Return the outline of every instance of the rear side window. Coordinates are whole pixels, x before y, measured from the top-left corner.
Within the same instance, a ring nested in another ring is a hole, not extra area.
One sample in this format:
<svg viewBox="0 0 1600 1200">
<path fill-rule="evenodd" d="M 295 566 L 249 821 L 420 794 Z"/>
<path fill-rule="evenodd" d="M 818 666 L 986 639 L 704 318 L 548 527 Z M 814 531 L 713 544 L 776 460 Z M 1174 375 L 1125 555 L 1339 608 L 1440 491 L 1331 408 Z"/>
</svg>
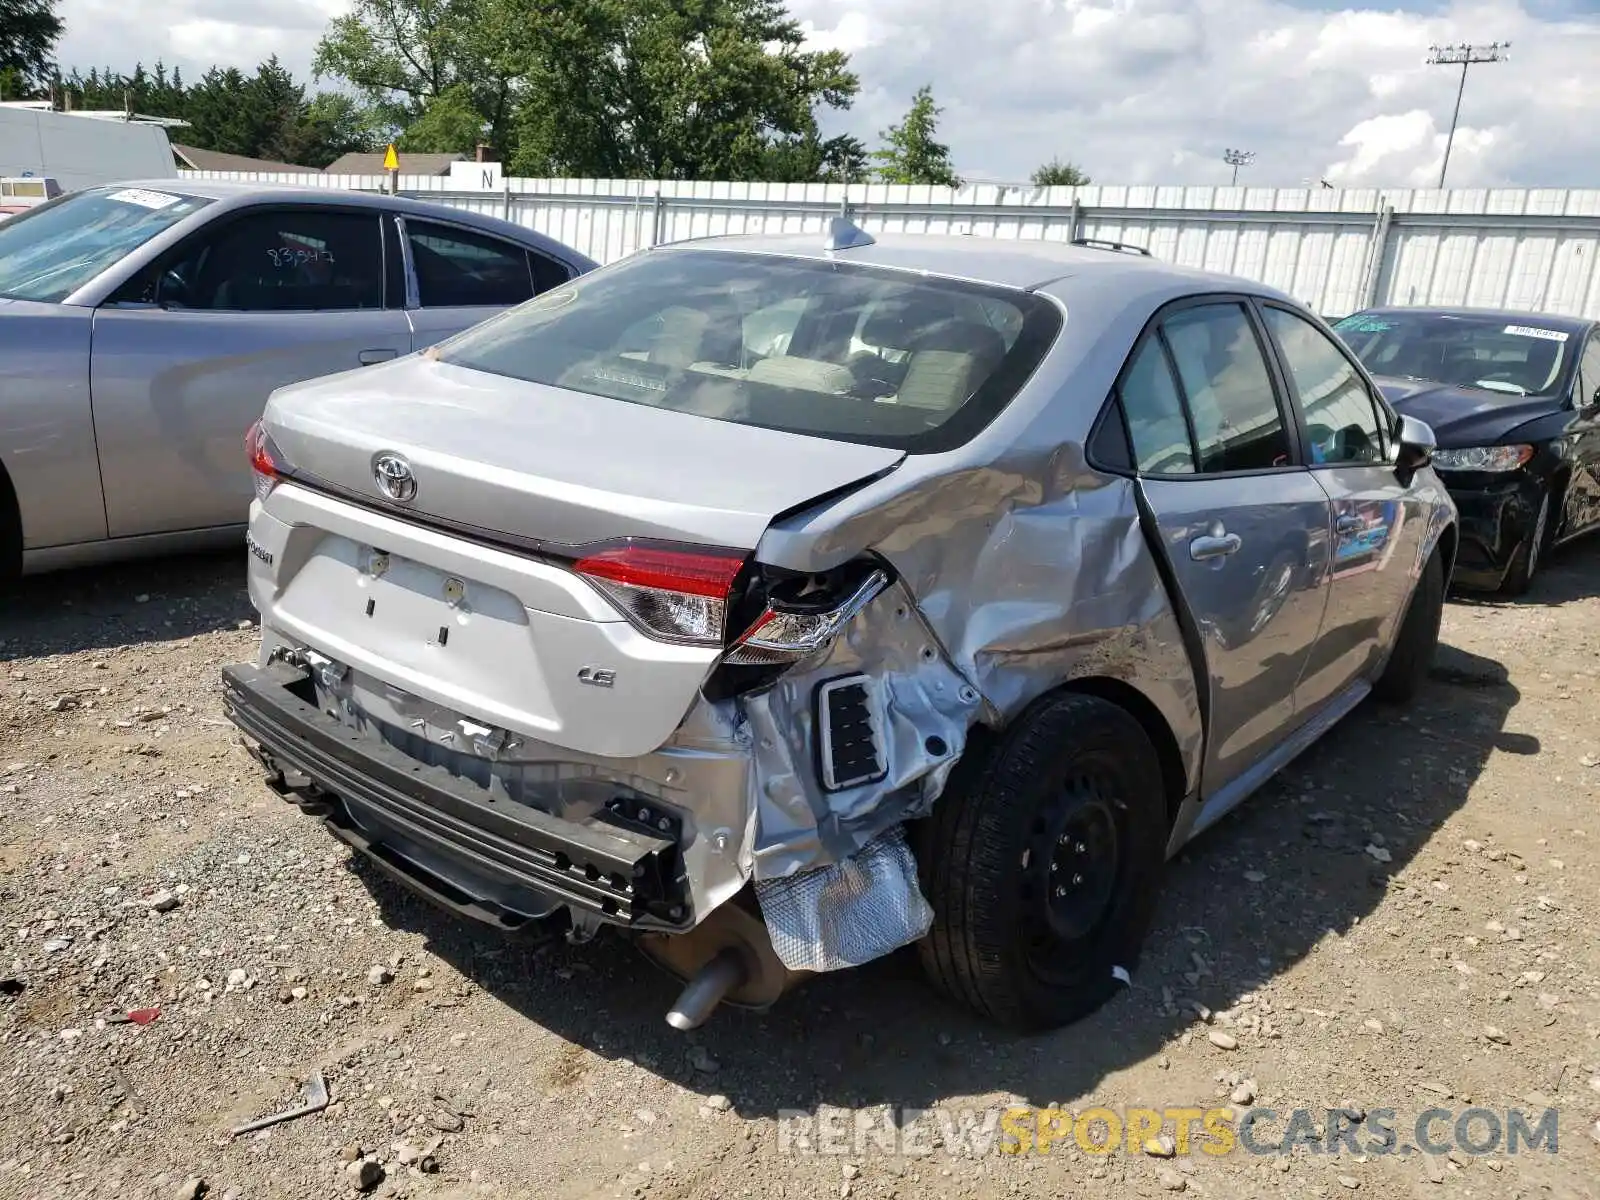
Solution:
<svg viewBox="0 0 1600 1200">
<path fill-rule="evenodd" d="M 442 348 L 441 359 L 457 365 L 603 397 L 768 428 L 920 452 L 935 452 L 963 444 L 1005 407 L 1031 374 L 1060 330 L 1060 316 L 1052 303 L 1032 293 L 844 263 L 722 251 L 672 250 L 647 253 L 569 282 L 525 306 L 462 334 Z"/>
<path fill-rule="evenodd" d="M 532 298 L 535 288 L 526 250 L 496 238 L 407 217 L 406 226 L 418 288 L 418 298 L 422 307 L 510 306 Z"/>
<path fill-rule="evenodd" d="M 289 311 L 374 309 L 382 306 L 383 267 L 380 227 L 377 215 L 299 207 L 250 212 L 186 243 L 173 260 L 163 263 L 157 298 L 164 303 L 190 309 L 280 312 Z"/>
<path fill-rule="evenodd" d="M 572 277 L 573 272 L 567 265 L 534 251 L 528 251 L 527 256 L 533 276 L 535 292 L 540 294 L 564 283 Z"/>
<path fill-rule="evenodd" d="M 1121 386 L 1121 399 L 1134 449 L 1135 464 L 1140 472 L 1153 474 L 1194 474 L 1197 468 L 1181 398 L 1159 337 L 1149 337 L 1131 363 Z"/>
<path fill-rule="evenodd" d="M 1244 307 L 1236 303 L 1215 303 L 1180 309 L 1165 319 L 1161 326 L 1169 344 L 1193 424 L 1200 471 L 1206 473 L 1267 469 L 1286 466 L 1292 461 L 1288 437 L 1277 401 L 1274 386 L 1255 330 Z"/>
</svg>

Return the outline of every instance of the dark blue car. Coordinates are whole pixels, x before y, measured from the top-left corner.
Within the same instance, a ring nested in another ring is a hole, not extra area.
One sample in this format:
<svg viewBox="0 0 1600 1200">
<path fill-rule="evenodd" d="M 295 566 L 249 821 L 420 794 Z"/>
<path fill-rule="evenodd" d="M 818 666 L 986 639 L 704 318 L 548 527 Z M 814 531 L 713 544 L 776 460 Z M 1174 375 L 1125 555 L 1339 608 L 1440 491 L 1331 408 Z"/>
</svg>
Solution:
<svg viewBox="0 0 1600 1200">
<path fill-rule="evenodd" d="M 1525 593 L 1548 549 L 1600 527 L 1600 328 L 1594 320 L 1479 309 L 1377 308 L 1357 312 L 1334 326 L 1366 366 L 1396 410 L 1427 422 L 1438 439 L 1433 464 L 1460 509 L 1461 542 L 1453 581 L 1466 589 Z"/>
</svg>

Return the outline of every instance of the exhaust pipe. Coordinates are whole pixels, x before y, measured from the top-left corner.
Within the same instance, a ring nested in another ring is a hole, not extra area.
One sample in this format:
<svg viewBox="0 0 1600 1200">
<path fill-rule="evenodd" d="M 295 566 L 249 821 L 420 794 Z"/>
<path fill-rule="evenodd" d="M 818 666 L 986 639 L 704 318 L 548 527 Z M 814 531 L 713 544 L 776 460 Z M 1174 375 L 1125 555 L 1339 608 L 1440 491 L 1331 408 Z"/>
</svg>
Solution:
<svg viewBox="0 0 1600 1200">
<path fill-rule="evenodd" d="M 748 976 L 743 955 L 729 946 L 720 951 L 702 966 L 690 979 L 667 1014 L 667 1023 L 676 1030 L 685 1031 L 697 1028 L 705 1022 L 724 998 L 747 982 Z"/>
</svg>

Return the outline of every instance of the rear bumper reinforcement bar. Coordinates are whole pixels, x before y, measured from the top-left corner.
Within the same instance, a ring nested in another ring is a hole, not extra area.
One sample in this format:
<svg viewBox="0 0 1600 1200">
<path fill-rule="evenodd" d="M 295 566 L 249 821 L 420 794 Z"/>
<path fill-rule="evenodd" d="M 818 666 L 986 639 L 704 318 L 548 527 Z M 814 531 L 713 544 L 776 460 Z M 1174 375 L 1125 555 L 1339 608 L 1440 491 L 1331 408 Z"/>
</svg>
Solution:
<svg viewBox="0 0 1600 1200">
<path fill-rule="evenodd" d="M 286 663 L 264 668 L 242 664 L 223 668 L 225 714 L 275 765 L 311 780 L 333 810 L 324 818 L 332 832 L 370 859 L 380 870 L 445 908 L 504 927 L 510 926 L 496 903 L 467 895 L 405 854 L 398 854 L 362 827 L 359 815 L 366 810 L 408 843 L 463 868 L 462 874 L 532 891 L 616 925 L 667 931 L 686 929 L 692 922 L 677 844 L 601 820 L 570 821 L 509 800 L 438 767 L 420 763 L 375 736 L 352 729 L 296 693 L 310 684 L 305 672 Z"/>
</svg>

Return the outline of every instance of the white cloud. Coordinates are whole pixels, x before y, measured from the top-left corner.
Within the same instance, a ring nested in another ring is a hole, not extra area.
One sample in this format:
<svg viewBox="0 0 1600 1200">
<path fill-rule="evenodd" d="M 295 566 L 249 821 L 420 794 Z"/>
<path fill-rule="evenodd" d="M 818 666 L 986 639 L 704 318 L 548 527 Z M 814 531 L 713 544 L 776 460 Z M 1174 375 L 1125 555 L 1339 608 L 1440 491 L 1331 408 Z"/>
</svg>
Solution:
<svg viewBox="0 0 1600 1200">
<path fill-rule="evenodd" d="M 1229 174 L 1219 157 L 1225 145 L 1253 149 L 1259 155 L 1244 180 L 1291 186 L 1319 176 L 1345 183 L 1402 186 L 1435 182 L 1455 94 L 1455 73 L 1423 63 L 1430 43 L 1499 39 L 1513 42 L 1510 62 L 1473 68 L 1449 169 L 1452 185 L 1600 186 L 1600 76 L 1600 17 L 1589 3 L 1555 6 L 1543 0 L 1351 0 L 1339 11 L 1336 0 L 929 0 L 788 0 L 816 46 L 847 50 L 864 85 L 854 109 L 829 119 L 830 131 L 853 131 L 870 143 L 904 111 L 917 87 L 931 83 L 944 112 L 939 137 L 950 144 L 959 169 L 975 176 L 1019 179 L 1053 156 L 1069 157 L 1104 182 L 1223 183 Z M 271 52 L 306 79 L 317 36 L 349 0 L 276 0 L 269 6 L 217 0 L 61 0 L 67 31 L 59 55 L 68 65 L 131 68 L 133 61 L 178 63 L 191 78 L 212 63 L 249 68 Z"/>
<path fill-rule="evenodd" d="M 186 77 L 192 80 L 212 65 L 250 69 L 273 53 L 300 78 L 308 78 L 315 45 L 330 18 L 349 9 L 349 0 L 274 0 L 269 4 L 253 4 L 243 0 L 72 0 L 62 0 L 57 10 L 65 25 L 65 34 L 56 51 L 64 69 L 106 68 L 128 72 L 140 60 L 149 68 L 159 59 L 169 67 L 181 66 Z"/>
<path fill-rule="evenodd" d="M 1343 11 L 1316 0 L 991 0 L 789 0 L 795 13 L 820 28 L 837 28 L 852 13 L 869 13 L 878 36 L 854 52 L 853 63 L 867 85 L 854 110 L 835 123 L 868 139 L 900 117 L 917 86 L 930 82 L 944 112 L 939 137 L 950 144 L 959 170 L 986 178 L 1024 179 L 1035 165 L 1060 154 L 1106 182 L 1225 183 L 1230 171 L 1219 159 L 1226 145 L 1253 149 L 1259 155 L 1243 180 L 1296 187 L 1307 177 L 1390 186 L 1436 183 L 1458 78 L 1451 69 L 1425 65 L 1429 45 L 1471 39 L 1512 41 L 1510 61 L 1472 68 L 1450 167 L 1452 186 L 1600 186 L 1600 82 L 1592 67 L 1600 53 L 1600 13 L 1540 18 L 1541 0 L 1456 0 L 1442 4 L 1355 0 Z"/>
</svg>

